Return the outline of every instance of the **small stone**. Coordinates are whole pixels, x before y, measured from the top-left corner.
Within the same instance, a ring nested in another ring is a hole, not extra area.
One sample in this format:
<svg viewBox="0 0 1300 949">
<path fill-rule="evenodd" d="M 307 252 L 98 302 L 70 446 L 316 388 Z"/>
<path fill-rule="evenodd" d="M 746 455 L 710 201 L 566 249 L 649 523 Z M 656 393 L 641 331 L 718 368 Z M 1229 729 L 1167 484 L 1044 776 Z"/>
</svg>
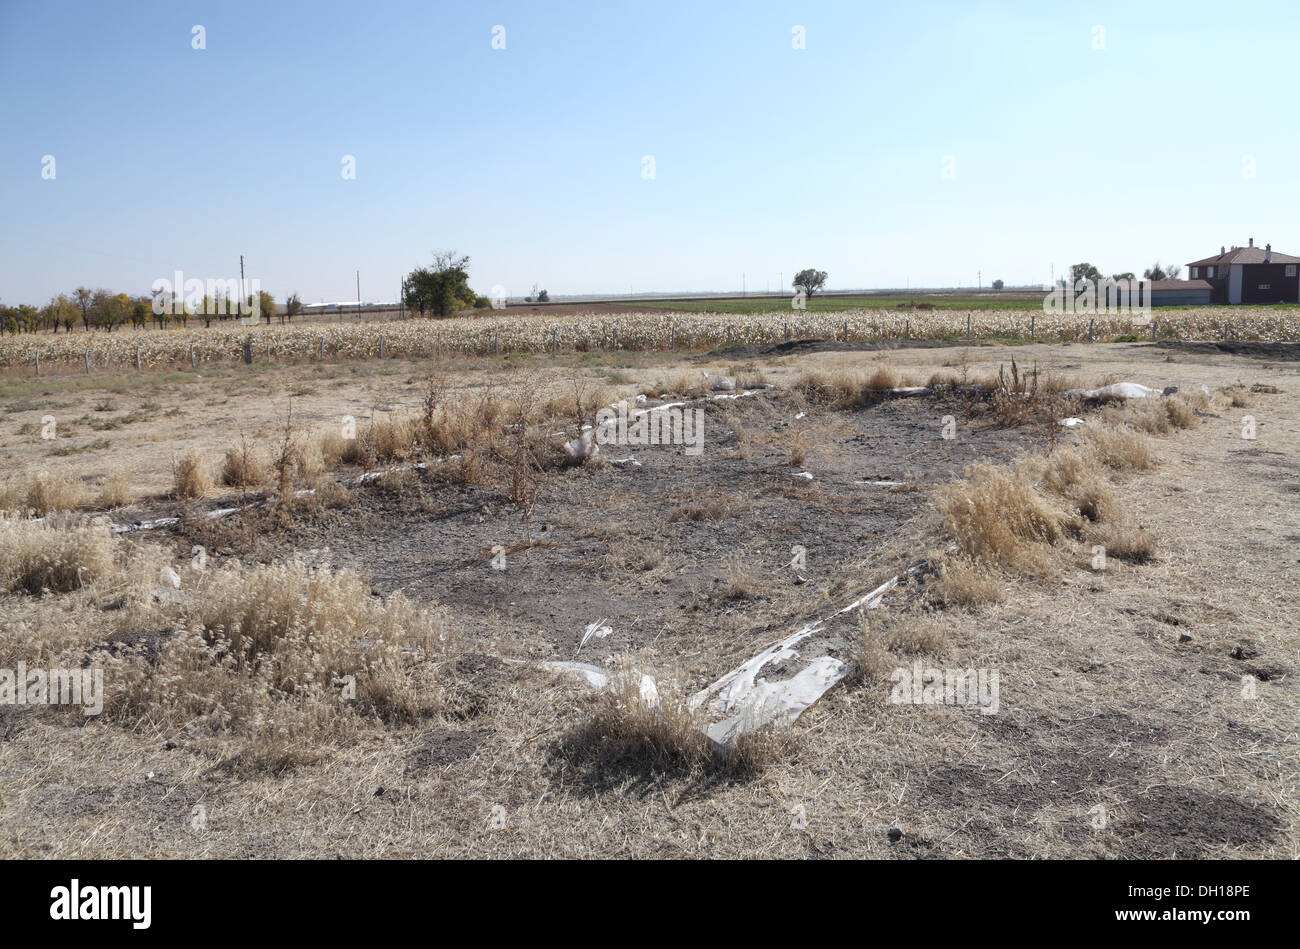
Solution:
<svg viewBox="0 0 1300 949">
<path fill-rule="evenodd" d="M 174 741 L 167 741 L 164 746 L 164 750 L 174 750 L 177 746 Z"/>
<path fill-rule="evenodd" d="M 896 827 L 891 827 L 888 831 L 888 837 L 891 843 L 897 843 L 901 838 L 903 833 L 902 830 Z"/>
<path fill-rule="evenodd" d="M 375 793 L 376 798 L 377 797 L 381 796 L 386 792 L 386 788 L 387 787 L 380 785 Z"/>
<path fill-rule="evenodd" d="M 1189 633 L 1182 632 L 1179 634 L 1178 641 L 1180 643 L 1184 643 L 1189 642 L 1192 638 Z"/>
</svg>

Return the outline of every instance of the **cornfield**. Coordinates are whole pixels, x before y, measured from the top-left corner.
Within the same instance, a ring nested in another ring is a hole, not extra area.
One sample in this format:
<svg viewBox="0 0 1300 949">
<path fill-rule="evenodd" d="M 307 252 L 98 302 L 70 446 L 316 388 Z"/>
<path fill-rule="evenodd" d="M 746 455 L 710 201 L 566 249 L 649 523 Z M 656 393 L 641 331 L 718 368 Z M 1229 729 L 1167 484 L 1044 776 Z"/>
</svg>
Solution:
<svg viewBox="0 0 1300 949">
<path fill-rule="evenodd" d="M 1300 341 L 1300 310 L 1209 308 L 1141 314 L 1049 315 L 1035 311 L 905 312 L 863 310 L 756 315 L 655 312 L 566 316 L 497 316 L 250 328 L 241 325 L 167 330 L 123 330 L 113 333 L 23 335 L 0 340 L 0 367 L 34 367 L 38 354 L 42 366 L 79 367 L 87 363 L 95 369 L 170 368 L 187 365 L 228 364 L 242 360 L 246 346 L 253 361 L 364 360 L 383 356 L 412 357 L 611 350 L 654 351 L 700 351 L 736 343 L 763 344 L 798 338 L 832 338 L 853 341 L 908 338 L 955 340 L 1005 338 L 1079 342 L 1132 336 L 1138 339 L 1230 339 L 1271 342 Z"/>
</svg>

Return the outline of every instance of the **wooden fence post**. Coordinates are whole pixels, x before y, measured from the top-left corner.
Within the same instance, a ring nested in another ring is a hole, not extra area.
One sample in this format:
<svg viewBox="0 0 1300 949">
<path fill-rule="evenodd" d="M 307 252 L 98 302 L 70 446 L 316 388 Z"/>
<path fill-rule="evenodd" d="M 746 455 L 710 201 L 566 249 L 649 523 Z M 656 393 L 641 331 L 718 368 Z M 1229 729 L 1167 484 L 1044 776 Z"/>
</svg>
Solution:
<svg viewBox="0 0 1300 949">
<path fill-rule="evenodd" d="M 381 360 L 385 358 L 385 343 L 384 336 L 381 334 L 379 337 L 379 357 Z"/>
<path fill-rule="evenodd" d="M 971 313 L 968 312 L 967 327 L 967 336 L 968 342 L 971 338 L 972 334 L 972 318 Z"/>
<path fill-rule="evenodd" d="M 88 349 L 84 352 L 84 357 L 85 371 L 88 376 L 91 371 L 91 367 L 90 354 Z"/>
<path fill-rule="evenodd" d="M 135 352 L 135 359 L 137 371 L 141 371 L 141 353 L 140 348 L 141 347 L 137 346 Z"/>
<path fill-rule="evenodd" d="M 36 376 L 39 377 L 40 373 L 40 354 L 38 350 L 35 354 L 35 366 Z"/>
<path fill-rule="evenodd" d="M 189 359 L 191 368 L 195 368 L 196 361 L 195 360 L 195 356 L 194 347 L 193 343 L 189 343 Z"/>
</svg>

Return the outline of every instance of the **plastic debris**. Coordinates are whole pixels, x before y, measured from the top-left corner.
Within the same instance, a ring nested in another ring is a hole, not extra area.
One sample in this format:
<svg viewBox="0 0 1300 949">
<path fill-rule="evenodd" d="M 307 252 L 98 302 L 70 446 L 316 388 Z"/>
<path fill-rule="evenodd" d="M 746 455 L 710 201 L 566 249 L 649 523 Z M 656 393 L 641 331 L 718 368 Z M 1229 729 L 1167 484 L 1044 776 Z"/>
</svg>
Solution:
<svg viewBox="0 0 1300 949">
<path fill-rule="evenodd" d="M 564 448 L 571 458 L 585 458 L 593 456 L 599 453 L 599 446 L 596 440 L 596 431 L 588 427 L 580 436 L 565 443 Z"/>
<path fill-rule="evenodd" d="M 1140 384 L 1128 382 L 1121 382 L 1089 390 L 1079 389 L 1067 390 L 1065 396 L 1079 397 L 1090 400 L 1146 398 L 1170 394 L 1178 391 L 1176 387 L 1164 390 L 1158 390 Z"/>
<path fill-rule="evenodd" d="M 608 636 L 612 633 L 612 628 L 606 624 L 608 619 L 603 618 L 588 625 L 585 630 L 577 651 L 580 652 L 581 648 L 592 638 L 604 638 Z"/>
</svg>

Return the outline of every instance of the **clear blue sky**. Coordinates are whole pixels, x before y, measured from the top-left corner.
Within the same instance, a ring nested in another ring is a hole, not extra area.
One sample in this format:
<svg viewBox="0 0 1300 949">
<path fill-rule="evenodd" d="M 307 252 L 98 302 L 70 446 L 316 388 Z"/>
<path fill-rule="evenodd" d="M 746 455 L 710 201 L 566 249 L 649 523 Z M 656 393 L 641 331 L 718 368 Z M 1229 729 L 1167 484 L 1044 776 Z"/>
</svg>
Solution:
<svg viewBox="0 0 1300 949">
<path fill-rule="evenodd" d="M 1295 116 L 1300 7 L 1286 3 L 1091 2 L 979 3 L 435 2 L 0 2 L 0 299 L 35 303 L 82 283 L 138 293 L 178 269 L 203 279 L 236 275 L 239 254 L 277 300 L 296 289 L 306 301 L 354 299 L 357 268 L 366 300 L 393 300 L 402 274 L 440 248 L 471 254 L 472 286 L 567 293 L 739 289 L 761 290 L 806 265 L 829 271 L 829 288 L 975 284 L 976 279 L 1038 284 L 1074 261 L 1089 260 L 1108 273 L 1194 259 L 1250 237 L 1300 255 L 1300 126 Z M 192 26 L 206 28 L 206 50 L 192 50 Z M 343 155 L 355 155 L 356 180 L 341 177 Z M 491 49 L 493 26 L 505 26 L 506 49 Z M 792 49 L 793 26 L 806 28 L 806 49 Z M 55 179 L 41 178 L 44 155 L 55 156 Z M 654 155 L 655 179 L 642 177 L 644 155 Z M 1243 156 L 1254 157 L 1256 177 L 1243 177 Z M 1105 49 L 1094 49 L 1095 26 L 1105 27 Z"/>
</svg>

